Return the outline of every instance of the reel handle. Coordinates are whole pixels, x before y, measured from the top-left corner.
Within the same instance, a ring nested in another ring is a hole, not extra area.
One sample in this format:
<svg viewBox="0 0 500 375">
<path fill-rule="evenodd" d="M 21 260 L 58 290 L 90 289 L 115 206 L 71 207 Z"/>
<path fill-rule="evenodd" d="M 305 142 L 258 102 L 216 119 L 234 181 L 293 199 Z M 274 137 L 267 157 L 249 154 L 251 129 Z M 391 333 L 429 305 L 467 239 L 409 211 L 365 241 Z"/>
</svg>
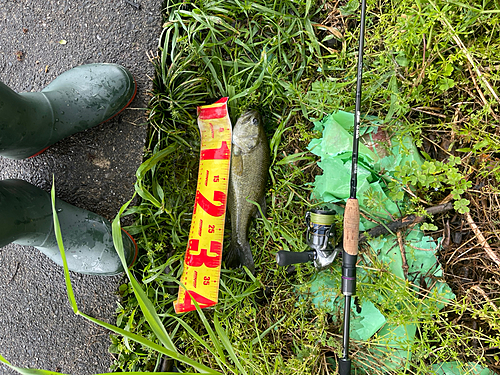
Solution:
<svg viewBox="0 0 500 375">
<path fill-rule="evenodd" d="M 314 251 L 295 252 L 280 250 L 276 255 L 276 260 L 279 266 L 286 266 L 294 264 L 305 263 L 314 261 L 316 257 L 316 252 Z"/>
</svg>

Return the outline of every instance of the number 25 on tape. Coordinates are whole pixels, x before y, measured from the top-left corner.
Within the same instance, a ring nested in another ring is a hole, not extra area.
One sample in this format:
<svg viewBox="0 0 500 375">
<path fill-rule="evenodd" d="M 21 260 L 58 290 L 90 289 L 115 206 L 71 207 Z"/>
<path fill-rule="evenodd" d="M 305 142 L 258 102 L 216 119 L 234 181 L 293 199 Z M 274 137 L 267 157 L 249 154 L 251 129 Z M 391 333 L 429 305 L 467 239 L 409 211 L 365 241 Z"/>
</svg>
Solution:
<svg viewBox="0 0 500 375">
<path fill-rule="evenodd" d="M 217 303 L 221 267 L 223 239 L 227 198 L 231 149 L 231 125 L 227 110 L 227 98 L 223 98 L 214 104 L 198 108 L 198 124 L 201 135 L 201 144 L 200 161 L 195 202 L 182 276 L 177 299 L 174 303 L 175 313 L 180 313 L 195 310 L 194 299 L 201 308 L 212 306 Z"/>
</svg>

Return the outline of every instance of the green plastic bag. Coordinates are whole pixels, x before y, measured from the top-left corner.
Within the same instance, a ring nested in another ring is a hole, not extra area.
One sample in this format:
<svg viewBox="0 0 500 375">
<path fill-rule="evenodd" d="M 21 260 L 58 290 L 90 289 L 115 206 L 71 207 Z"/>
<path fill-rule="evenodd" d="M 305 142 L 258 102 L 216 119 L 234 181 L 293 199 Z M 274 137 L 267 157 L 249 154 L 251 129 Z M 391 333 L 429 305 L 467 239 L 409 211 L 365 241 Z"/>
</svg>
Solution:
<svg viewBox="0 0 500 375">
<path fill-rule="evenodd" d="M 392 146 L 384 131 L 379 128 L 379 121 L 371 117 L 371 126 L 360 128 L 362 142 L 359 145 L 359 152 L 357 182 L 357 195 L 361 210 L 379 221 L 389 221 L 395 216 L 399 215 L 400 209 L 388 196 L 387 184 L 393 176 L 396 165 L 401 165 L 408 161 L 415 161 L 420 164 L 424 163 L 412 141 L 408 136 Z M 318 166 L 324 171 L 322 175 L 316 176 L 312 196 L 313 200 L 326 203 L 330 209 L 336 210 L 339 214 L 343 214 L 343 210 L 338 206 L 332 204 L 343 203 L 349 198 L 350 186 L 354 116 L 350 113 L 338 111 L 315 123 L 315 130 L 324 132 L 322 138 L 312 140 L 307 148 L 314 154 L 321 157 Z M 372 222 L 362 218 L 360 224 L 360 230 L 365 230 L 377 225 Z M 377 203 L 377 208 L 369 203 L 375 199 Z"/>
</svg>

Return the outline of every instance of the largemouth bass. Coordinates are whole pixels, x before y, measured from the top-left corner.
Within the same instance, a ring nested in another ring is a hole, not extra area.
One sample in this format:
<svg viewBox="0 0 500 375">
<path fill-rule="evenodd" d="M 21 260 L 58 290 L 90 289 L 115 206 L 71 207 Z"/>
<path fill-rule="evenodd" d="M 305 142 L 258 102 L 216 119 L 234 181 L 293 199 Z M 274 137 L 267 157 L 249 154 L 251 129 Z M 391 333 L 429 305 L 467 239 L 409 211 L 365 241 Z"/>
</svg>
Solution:
<svg viewBox="0 0 500 375">
<path fill-rule="evenodd" d="M 265 192 L 270 162 L 270 153 L 269 144 L 263 128 L 262 120 L 260 114 L 254 110 L 250 110 L 243 113 L 238 119 L 233 129 L 232 142 L 232 150 L 228 198 L 228 208 L 231 221 L 232 235 L 231 244 L 226 256 L 226 264 L 230 267 L 235 267 L 239 265 L 246 266 L 254 275 L 255 266 L 248 238 L 248 233 L 252 217 L 259 213 L 256 205 L 248 201 L 258 202 L 264 214 L 265 210 Z"/>
</svg>

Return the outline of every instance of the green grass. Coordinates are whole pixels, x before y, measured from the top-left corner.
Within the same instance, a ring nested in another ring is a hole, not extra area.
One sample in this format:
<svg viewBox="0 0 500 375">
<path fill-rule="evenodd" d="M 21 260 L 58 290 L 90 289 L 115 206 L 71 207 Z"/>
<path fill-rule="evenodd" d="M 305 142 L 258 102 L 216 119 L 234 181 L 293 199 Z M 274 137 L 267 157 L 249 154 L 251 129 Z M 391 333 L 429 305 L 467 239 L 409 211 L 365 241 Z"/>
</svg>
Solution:
<svg viewBox="0 0 500 375">
<path fill-rule="evenodd" d="M 306 286 L 317 275 L 311 265 L 300 265 L 292 275 L 276 266 L 275 255 L 278 250 L 304 251 L 305 211 L 323 204 L 309 199 L 315 174 L 321 173 L 315 156 L 305 150 L 310 140 L 320 135 L 313 131 L 311 122 L 339 109 L 354 110 L 359 2 L 272 0 L 183 1 L 167 0 L 159 56 L 152 60 L 156 70 L 148 118 L 150 126 L 145 160 L 137 172 L 136 190 L 141 204 L 123 209 L 112 224 L 120 253 L 119 216 L 133 214 L 136 222 L 126 230 L 134 236 L 140 248 L 140 259 L 118 291 L 123 299 L 117 310 L 116 328 L 80 313 L 66 276 L 69 298 L 75 312 L 113 331 L 111 352 L 115 354 L 114 369 L 122 371 L 155 371 L 163 355 L 175 359 L 175 365 L 194 371 L 228 374 L 334 374 L 336 357 L 341 351 L 341 313 L 330 313 L 314 307 Z M 498 100 L 496 92 L 500 78 L 500 14 L 498 1 L 397 0 L 393 1 L 368 1 L 362 111 L 380 118 L 396 143 L 403 135 L 411 134 L 427 159 L 439 159 L 440 172 L 450 168 L 442 163 L 451 154 L 462 160 L 456 172 L 476 183 L 486 181 L 494 192 L 500 177 L 497 166 L 498 140 Z M 196 119 L 196 107 L 213 101 L 227 95 L 232 123 L 245 108 L 255 108 L 262 112 L 271 149 L 266 217 L 256 220 L 249 233 L 258 275 L 254 277 L 239 270 L 222 270 L 218 306 L 177 316 L 173 310 L 187 241 L 196 188 L 200 142 Z M 407 348 L 413 355 L 401 370 L 391 370 L 384 349 L 377 341 L 351 343 L 356 366 L 364 366 L 370 374 L 431 374 L 430 364 L 454 360 L 478 362 L 493 368 L 499 360 L 500 298 L 497 291 L 498 271 L 487 269 L 484 273 L 490 281 L 480 284 L 488 298 L 462 289 L 454 274 L 446 274 L 459 298 L 440 312 L 424 287 L 413 293 L 408 282 L 395 278 L 369 249 L 363 249 L 363 268 L 368 277 L 358 288 L 359 299 L 373 301 L 390 323 L 417 323 L 417 337 Z M 424 181 L 414 193 L 420 209 L 437 204 L 452 191 L 458 199 L 480 200 L 481 196 L 466 182 L 462 190 L 442 173 L 435 177 L 431 169 L 413 174 L 408 168 L 403 171 L 409 189 L 414 179 Z M 454 272 L 455 257 L 445 258 L 451 252 L 441 254 L 441 262 Z M 374 298 L 378 291 L 386 298 Z"/>
</svg>

